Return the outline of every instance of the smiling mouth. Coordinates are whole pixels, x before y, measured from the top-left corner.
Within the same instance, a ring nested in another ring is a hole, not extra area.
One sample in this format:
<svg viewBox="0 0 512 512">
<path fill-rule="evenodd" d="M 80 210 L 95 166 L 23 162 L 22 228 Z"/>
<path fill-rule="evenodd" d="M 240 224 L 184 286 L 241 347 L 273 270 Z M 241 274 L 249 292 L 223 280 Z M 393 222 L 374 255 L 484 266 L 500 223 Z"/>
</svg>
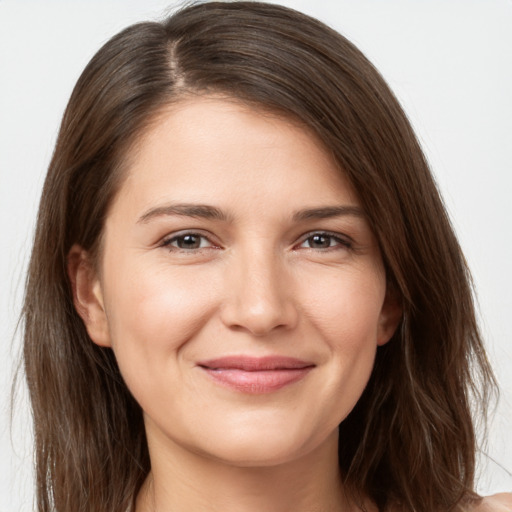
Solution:
<svg viewBox="0 0 512 512">
<path fill-rule="evenodd" d="M 294 358 L 278 356 L 269 356 L 260 358 L 245 356 L 231 356 L 200 362 L 196 364 L 217 383 L 239 392 L 250 394 L 258 394 L 271 393 L 301 380 L 316 366 L 312 363 Z"/>
</svg>

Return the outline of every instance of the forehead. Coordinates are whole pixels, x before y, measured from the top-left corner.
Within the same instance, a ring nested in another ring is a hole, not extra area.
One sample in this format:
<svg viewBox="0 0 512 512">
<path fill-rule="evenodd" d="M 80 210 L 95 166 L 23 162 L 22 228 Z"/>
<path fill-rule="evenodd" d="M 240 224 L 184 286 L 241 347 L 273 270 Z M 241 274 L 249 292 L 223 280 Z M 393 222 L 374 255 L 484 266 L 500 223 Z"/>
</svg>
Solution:
<svg viewBox="0 0 512 512">
<path fill-rule="evenodd" d="M 129 152 L 125 168 L 126 178 L 121 195 L 129 188 L 139 190 L 161 187 L 162 194 L 172 189 L 175 193 L 186 187 L 197 195 L 219 193 L 222 187 L 249 196 L 285 189 L 290 194 L 304 192 L 305 186 L 313 193 L 332 196 L 332 192 L 344 189 L 355 201 L 355 194 L 338 165 L 319 139 L 311 131 L 296 121 L 262 109 L 257 109 L 232 99 L 209 96 L 187 98 L 161 111 L 137 140 Z"/>
</svg>

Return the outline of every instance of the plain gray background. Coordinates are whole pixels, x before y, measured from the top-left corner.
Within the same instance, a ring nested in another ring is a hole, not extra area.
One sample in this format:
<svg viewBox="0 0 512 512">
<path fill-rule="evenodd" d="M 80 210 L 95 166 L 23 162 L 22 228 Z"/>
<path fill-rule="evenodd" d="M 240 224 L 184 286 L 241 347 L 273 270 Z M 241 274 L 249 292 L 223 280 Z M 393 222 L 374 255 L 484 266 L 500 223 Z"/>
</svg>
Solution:
<svg viewBox="0 0 512 512">
<path fill-rule="evenodd" d="M 279 2 L 320 18 L 350 38 L 379 68 L 404 106 L 420 138 L 437 179 L 474 276 L 479 300 L 482 326 L 491 359 L 501 385 L 501 399 L 491 424 L 489 441 L 479 467 L 479 489 L 484 493 L 512 490 L 512 210 L 512 2 L 508 0 L 323 0 L 291 0 Z M 19 387 L 11 434 L 9 427 L 10 383 L 19 357 L 20 339 L 14 332 L 20 308 L 24 277 L 41 186 L 53 148 L 61 116 L 74 83 L 92 54 L 110 37 L 132 22 L 158 18 L 173 2 L 157 0 L 50 1 L 0 0 L 0 405 L 0 512 L 32 511 L 31 442 L 30 418 L 24 384 Z"/>
</svg>

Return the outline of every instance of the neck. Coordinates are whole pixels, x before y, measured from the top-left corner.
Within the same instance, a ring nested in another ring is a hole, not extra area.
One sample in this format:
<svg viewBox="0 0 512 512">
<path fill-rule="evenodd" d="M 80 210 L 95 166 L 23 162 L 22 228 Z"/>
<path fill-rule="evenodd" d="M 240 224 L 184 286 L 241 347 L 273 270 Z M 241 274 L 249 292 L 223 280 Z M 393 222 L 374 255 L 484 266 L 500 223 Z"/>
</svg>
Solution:
<svg viewBox="0 0 512 512">
<path fill-rule="evenodd" d="M 193 452 L 167 439 L 163 440 L 148 437 L 152 469 L 137 498 L 136 512 L 188 512 L 193 509 L 208 512 L 262 512 L 348 512 L 353 510 L 347 501 L 339 471 L 337 452 L 338 435 L 335 431 L 321 446 L 300 458 L 269 466 L 256 467 L 236 465 Z"/>
</svg>

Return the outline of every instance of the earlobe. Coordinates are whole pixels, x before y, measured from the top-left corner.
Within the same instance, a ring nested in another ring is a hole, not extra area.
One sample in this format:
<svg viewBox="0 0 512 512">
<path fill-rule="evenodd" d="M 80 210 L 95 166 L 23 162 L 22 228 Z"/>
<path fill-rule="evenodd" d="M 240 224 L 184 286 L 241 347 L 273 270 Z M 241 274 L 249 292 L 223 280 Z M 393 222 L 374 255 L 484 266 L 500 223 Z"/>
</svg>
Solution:
<svg viewBox="0 0 512 512">
<path fill-rule="evenodd" d="M 377 345 L 381 346 L 387 343 L 394 334 L 401 320 L 403 311 L 401 301 L 399 295 L 393 287 L 388 286 L 388 287 L 380 315 L 378 328 L 377 341 Z"/>
<path fill-rule="evenodd" d="M 111 347 L 110 337 L 101 284 L 90 260 L 88 253 L 78 245 L 74 244 L 68 254 L 67 263 L 67 270 L 72 292 L 74 306 L 77 312 L 82 319 L 89 335 L 93 342 L 100 346 Z"/>
</svg>

